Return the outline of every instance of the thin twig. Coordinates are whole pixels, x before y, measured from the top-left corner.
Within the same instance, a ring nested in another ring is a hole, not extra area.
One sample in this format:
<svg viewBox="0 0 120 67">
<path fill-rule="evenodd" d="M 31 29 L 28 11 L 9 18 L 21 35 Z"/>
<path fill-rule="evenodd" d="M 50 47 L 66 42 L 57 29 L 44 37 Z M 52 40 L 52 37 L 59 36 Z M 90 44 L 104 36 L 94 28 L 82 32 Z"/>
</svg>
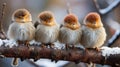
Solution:
<svg viewBox="0 0 120 67">
<path fill-rule="evenodd" d="M 2 24 L 3 18 L 5 13 L 6 3 L 3 3 L 2 8 L 2 12 L 0 20 L 0 29 L 3 29 L 2 25 L 4 24 Z"/>
<path fill-rule="evenodd" d="M 93 1 L 95 5 L 98 10 L 99 13 L 103 15 L 108 13 L 119 5 L 120 1 L 120 0 L 116 0 L 111 4 L 107 7 L 103 9 L 100 9 L 100 7 L 98 3 L 97 4 L 97 0 L 93 0 Z"/>
<path fill-rule="evenodd" d="M 2 39 L 6 39 L 7 38 L 3 28 L 3 18 L 5 13 L 6 3 L 3 3 L 2 8 L 2 13 L 0 19 L 0 38 Z"/>
<path fill-rule="evenodd" d="M 66 1 L 67 13 L 70 14 L 71 12 L 70 4 L 68 0 L 64 0 Z"/>
<path fill-rule="evenodd" d="M 96 8 L 99 10 L 100 10 L 100 7 L 98 3 L 97 4 L 97 0 L 93 0 L 94 3 Z"/>
</svg>

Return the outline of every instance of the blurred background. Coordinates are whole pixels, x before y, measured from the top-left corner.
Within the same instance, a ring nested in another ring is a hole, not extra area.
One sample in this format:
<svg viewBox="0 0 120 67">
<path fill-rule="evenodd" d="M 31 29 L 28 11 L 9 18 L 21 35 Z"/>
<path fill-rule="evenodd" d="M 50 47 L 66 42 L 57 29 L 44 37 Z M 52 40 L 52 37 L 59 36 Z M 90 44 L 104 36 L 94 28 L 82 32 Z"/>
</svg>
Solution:
<svg viewBox="0 0 120 67">
<path fill-rule="evenodd" d="M 37 18 L 39 13 L 46 10 L 52 11 L 54 13 L 56 20 L 59 24 L 61 24 L 63 23 L 63 19 L 66 14 L 67 16 L 67 11 L 66 11 L 68 7 L 66 6 L 67 4 L 65 0 L 0 0 L 0 17 L 1 15 L 2 4 L 5 3 L 7 4 L 5 14 L 3 21 L 3 26 L 6 33 L 8 28 L 11 21 L 11 16 L 13 12 L 17 9 L 21 8 L 25 8 L 30 11 L 30 12 L 32 15 L 33 23 L 39 19 Z M 96 8 L 95 2 L 94 1 L 96 0 L 68 0 L 66 1 L 70 4 L 71 12 L 77 15 L 79 19 L 79 22 L 82 23 L 85 16 L 87 14 L 90 12 L 97 12 L 101 14 L 102 20 L 104 25 L 107 32 L 107 39 L 105 45 L 109 40 L 112 37 L 116 31 L 120 29 L 120 13 L 119 15 L 120 11 L 120 7 L 119 3 L 115 7 L 114 9 L 108 10 L 110 11 L 104 14 L 100 13 L 100 11 L 98 10 L 106 8 L 114 3 L 114 1 L 118 1 L 119 2 L 119 0 L 97 0 L 97 5 L 101 6 L 100 7 L 100 9 Z M 25 66 L 32 67 L 86 67 L 85 63 L 82 63 L 76 64 L 72 62 L 62 61 L 60 61 L 56 63 L 49 61 L 51 60 L 45 59 L 41 59 L 36 62 L 35 63 L 30 60 L 22 61 L 24 62 L 19 61 L 20 63 L 19 62 L 19 67 L 27 67 Z M 11 58 L 3 58 L 5 59 L 0 59 L 0 67 L 12 67 L 11 64 L 11 60 L 12 62 Z M 120 46 L 119 43 L 120 45 L 120 38 L 118 38 L 118 40 L 110 47 Z M 99 67 L 104 67 L 100 65 L 99 65 L 96 66 Z M 105 67 L 109 67 L 110 66 L 103 66 Z"/>
</svg>

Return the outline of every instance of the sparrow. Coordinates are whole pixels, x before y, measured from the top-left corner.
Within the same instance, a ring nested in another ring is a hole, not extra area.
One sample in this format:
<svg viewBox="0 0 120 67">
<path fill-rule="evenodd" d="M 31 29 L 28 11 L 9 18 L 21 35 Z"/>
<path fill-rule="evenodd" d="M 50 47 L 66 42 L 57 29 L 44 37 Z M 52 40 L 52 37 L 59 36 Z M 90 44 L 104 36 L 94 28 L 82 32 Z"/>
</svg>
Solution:
<svg viewBox="0 0 120 67">
<path fill-rule="evenodd" d="M 99 14 L 95 12 L 90 12 L 89 15 L 88 13 L 84 19 L 82 29 L 83 35 L 82 33 L 81 44 L 86 48 L 97 48 L 97 50 L 99 50 L 98 47 L 101 47 L 104 43 L 106 39 L 107 34 L 106 33 L 105 28 L 103 26 L 103 22 L 102 24 L 101 18 Z"/>
<path fill-rule="evenodd" d="M 79 42 L 81 39 L 82 32 L 81 28 L 81 24 L 79 23 L 78 18 L 77 16 L 71 13 L 71 14 L 66 15 L 63 22 L 64 22 L 61 28 L 60 27 L 59 35 L 59 39 L 58 37 L 59 42 L 65 44 L 66 51 L 67 50 L 68 50 L 71 44 L 74 48 L 74 44 L 75 45 L 79 44 Z"/>
<path fill-rule="evenodd" d="M 42 46 L 47 47 L 45 46 L 50 46 L 50 48 L 53 48 L 54 46 L 54 44 L 52 44 L 58 40 L 59 32 L 59 25 L 57 23 L 53 13 L 50 11 L 44 11 L 40 13 L 38 17 L 40 21 L 39 25 L 38 25 L 35 33 L 36 37 L 35 35 L 35 39 L 37 42 L 41 42 Z"/>
<path fill-rule="evenodd" d="M 8 29 L 7 35 L 9 39 L 16 41 L 18 44 L 19 45 L 26 44 L 24 45 L 29 46 L 29 41 L 33 40 L 35 35 L 35 30 L 34 26 L 32 22 L 32 17 L 30 13 L 27 9 L 18 9 L 15 11 L 14 12 L 12 15 L 12 22 L 14 23 L 11 23 Z M 18 64 L 18 58 L 16 58 L 14 59 L 12 64 L 17 66 Z"/>
<path fill-rule="evenodd" d="M 101 18 L 99 14 L 95 12 L 93 12 L 89 13 L 84 19 L 84 22 L 82 28 L 82 32 L 83 32 L 81 40 L 81 44 L 86 48 L 92 48 L 101 47 L 104 43 L 106 39 L 107 34 L 106 33 L 105 28 L 103 26 L 103 22 L 102 24 Z"/>
</svg>

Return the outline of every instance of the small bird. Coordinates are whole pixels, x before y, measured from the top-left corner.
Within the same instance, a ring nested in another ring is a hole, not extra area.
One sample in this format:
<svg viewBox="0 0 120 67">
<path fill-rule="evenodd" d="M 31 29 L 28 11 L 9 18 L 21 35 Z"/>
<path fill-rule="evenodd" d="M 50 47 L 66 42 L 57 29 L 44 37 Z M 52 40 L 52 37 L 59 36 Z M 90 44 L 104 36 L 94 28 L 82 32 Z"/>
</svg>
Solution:
<svg viewBox="0 0 120 67">
<path fill-rule="evenodd" d="M 104 43 L 106 39 L 106 35 L 107 37 L 105 29 L 103 26 L 100 15 L 99 14 L 95 12 L 92 12 L 90 13 L 84 18 L 84 22 L 82 28 L 82 32 L 83 32 L 81 40 L 81 44 L 86 48 L 97 48 L 98 51 L 98 47 L 101 47 Z"/>
<path fill-rule="evenodd" d="M 63 25 L 60 29 L 59 36 L 59 42 L 65 44 L 66 51 L 67 50 L 68 50 L 70 46 L 70 45 L 74 47 L 74 45 L 80 44 L 79 43 L 79 42 L 81 39 L 82 32 L 80 22 L 79 24 L 77 16 L 71 13 L 72 14 L 69 14 L 65 16 Z"/>
<path fill-rule="evenodd" d="M 54 46 L 54 44 L 52 44 L 58 40 L 59 32 L 59 26 L 56 22 L 56 20 L 52 12 L 50 11 L 44 11 L 40 13 L 38 17 L 40 20 L 40 22 L 38 26 L 37 27 L 35 35 L 36 35 L 35 38 L 35 39 L 37 42 L 41 42 L 41 43 L 43 47 L 50 46 L 50 48 L 53 48 Z"/>
<path fill-rule="evenodd" d="M 99 14 L 95 12 L 92 12 L 90 13 L 85 17 L 84 22 L 82 29 L 83 33 L 82 35 L 81 44 L 86 48 L 92 48 L 101 47 L 104 43 L 106 39 L 106 35 L 107 37 L 105 29 L 103 26 L 100 15 Z"/>
<path fill-rule="evenodd" d="M 29 11 L 25 9 L 18 9 L 13 13 L 12 18 L 13 23 L 11 24 L 10 25 L 8 29 L 7 35 L 9 39 L 14 40 L 18 43 L 18 45 L 26 44 L 24 45 L 29 46 L 29 41 L 33 40 L 35 35 L 35 30 L 34 26 L 32 22 L 32 17 Z M 16 66 L 18 65 L 18 58 L 16 58 L 14 59 L 12 64 Z"/>
</svg>

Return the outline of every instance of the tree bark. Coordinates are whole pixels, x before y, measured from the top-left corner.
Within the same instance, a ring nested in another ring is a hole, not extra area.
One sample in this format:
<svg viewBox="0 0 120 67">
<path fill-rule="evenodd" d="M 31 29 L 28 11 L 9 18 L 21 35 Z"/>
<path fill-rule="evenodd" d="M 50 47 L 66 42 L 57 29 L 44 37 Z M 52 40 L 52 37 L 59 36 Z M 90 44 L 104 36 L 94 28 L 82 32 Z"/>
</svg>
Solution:
<svg viewBox="0 0 120 67">
<path fill-rule="evenodd" d="M 11 48 L 7 46 L 3 46 L 3 44 L 0 48 L 0 54 L 6 57 L 10 57 L 10 58 L 14 57 L 17 58 L 21 58 L 22 62 L 25 59 L 34 59 L 35 61 L 41 58 L 52 59 L 50 60 L 58 62 L 56 61 L 60 60 L 71 61 L 77 63 L 82 62 L 89 63 L 91 62 L 104 65 L 105 64 L 113 66 L 114 65 L 120 65 L 120 53 L 116 54 L 112 54 L 108 56 L 103 56 L 102 54 L 103 52 L 101 51 L 106 49 L 101 49 L 98 51 L 97 49 L 93 48 L 90 49 L 90 48 L 84 50 L 79 48 L 69 49 L 71 50 L 59 49 L 54 49 L 48 48 L 37 46 L 28 46 L 30 47 L 22 46 L 14 46 Z"/>
</svg>

